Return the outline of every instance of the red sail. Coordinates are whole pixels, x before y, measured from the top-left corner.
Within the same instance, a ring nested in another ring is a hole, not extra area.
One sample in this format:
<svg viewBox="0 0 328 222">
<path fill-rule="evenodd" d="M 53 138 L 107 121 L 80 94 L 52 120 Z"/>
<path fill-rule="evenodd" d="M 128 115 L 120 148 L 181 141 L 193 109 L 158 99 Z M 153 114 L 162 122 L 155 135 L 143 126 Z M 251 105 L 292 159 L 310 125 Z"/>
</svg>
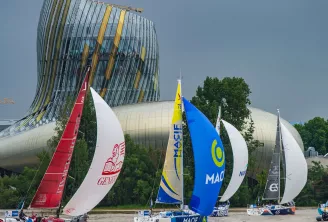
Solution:
<svg viewBox="0 0 328 222">
<path fill-rule="evenodd" d="M 52 159 L 44 176 L 29 207 L 31 208 L 58 208 L 60 204 L 62 198 L 63 192 L 67 177 L 74 149 L 75 144 L 77 137 L 84 104 L 84 102 L 87 90 L 89 74 L 89 69 L 86 76 L 84 80 L 76 101 L 73 108 L 69 119 L 61 138 L 53 155 Z"/>
</svg>

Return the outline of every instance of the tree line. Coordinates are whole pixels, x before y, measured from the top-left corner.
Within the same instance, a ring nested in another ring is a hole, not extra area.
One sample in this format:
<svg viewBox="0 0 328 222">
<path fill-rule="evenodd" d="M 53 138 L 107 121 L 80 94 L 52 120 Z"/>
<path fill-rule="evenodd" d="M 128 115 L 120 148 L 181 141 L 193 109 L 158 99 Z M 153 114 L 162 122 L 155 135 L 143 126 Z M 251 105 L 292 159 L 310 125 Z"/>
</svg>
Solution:
<svg viewBox="0 0 328 222">
<path fill-rule="evenodd" d="M 123 167 L 117 181 L 111 190 L 98 206 L 98 207 L 148 206 L 151 199 L 155 202 L 162 172 L 165 155 L 165 150 L 160 150 L 155 147 L 144 147 L 135 143 L 129 135 L 125 135 L 126 149 L 126 154 Z M 247 173 L 251 172 L 255 169 L 256 163 L 253 153 L 263 144 L 253 138 L 254 124 L 247 106 L 251 104 L 249 97 L 252 92 L 243 78 L 226 78 L 220 79 L 207 77 L 202 86 L 197 87 L 196 95 L 190 100 L 215 126 L 218 113 L 218 107 L 222 105 L 222 118 L 235 126 L 238 130 L 242 132 L 248 146 L 249 154 L 249 161 Z M 0 209 L 16 208 L 20 201 L 25 200 L 25 207 L 29 204 L 45 172 L 68 119 L 74 100 L 68 97 L 66 104 L 61 110 L 56 125 L 56 134 L 48 142 L 48 149 L 39 154 L 40 165 L 33 168 L 25 167 L 22 173 L 9 175 L 0 178 Z M 85 102 L 78 137 L 73 155 L 63 201 L 63 206 L 73 196 L 86 175 L 92 160 L 96 144 L 97 127 L 95 111 L 90 91 Z M 328 198 L 328 193 L 326 186 L 328 179 L 327 168 L 315 162 L 313 167 L 309 169 L 307 185 L 296 199 L 297 205 L 316 205 L 320 202 L 325 202 Z M 267 178 L 267 168 L 257 174 L 256 180 L 246 177 L 237 192 L 230 200 L 232 207 L 244 207 L 248 204 L 257 202 L 258 197 L 262 197 Z M 191 142 L 185 114 L 183 114 L 184 150 L 184 185 L 185 197 L 184 202 L 188 204 L 192 194 L 194 178 L 194 162 Z M 222 124 L 221 136 L 226 154 L 226 171 L 221 192 L 222 196 L 231 178 L 233 161 L 231 145 L 227 134 Z M 302 137 L 308 133 L 300 133 L 305 144 L 312 144 L 311 141 L 319 141 L 316 139 L 307 141 Z M 164 207 L 162 204 L 157 207 Z M 310 124 L 307 129 L 311 129 Z M 295 126 L 299 130 L 300 126 Z"/>
<path fill-rule="evenodd" d="M 309 148 L 310 147 L 314 147 L 319 154 L 324 155 L 328 153 L 328 121 L 323 118 L 319 117 L 316 117 L 303 124 L 295 124 L 294 126 L 298 131 L 301 137 L 304 144 L 305 149 Z"/>
</svg>

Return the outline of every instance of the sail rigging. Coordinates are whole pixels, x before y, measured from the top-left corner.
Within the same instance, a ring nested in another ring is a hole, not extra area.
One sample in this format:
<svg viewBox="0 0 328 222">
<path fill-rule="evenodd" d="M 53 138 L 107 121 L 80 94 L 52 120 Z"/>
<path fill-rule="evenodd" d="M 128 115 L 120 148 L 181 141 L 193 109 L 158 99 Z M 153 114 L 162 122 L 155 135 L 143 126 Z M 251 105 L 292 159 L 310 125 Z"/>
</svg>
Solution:
<svg viewBox="0 0 328 222">
<path fill-rule="evenodd" d="M 183 97 L 183 102 L 190 134 L 194 156 L 195 164 L 195 172 L 194 187 L 190 203 L 190 209 L 203 216 L 207 216 L 211 215 L 221 188 L 224 177 L 225 165 L 225 155 L 222 142 L 216 130 L 212 124 L 203 113 L 202 113 L 194 106 Z"/>
<path fill-rule="evenodd" d="M 123 165 L 125 153 L 125 147 L 124 134 L 118 119 L 112 110 L 93 88 L 90 88 L 94 103 L 96 113 L 97 125 L 97 140 L 96 147 L 93 159 L 88 172 L 82 183 L 74 195 L 64 208 L 63 212 L 67 215 L 74 216 L 82 215 L 93 209 L 108 193 L 116 181 Z"/>
<path fill-rule="evenodd" d="M 156 203 L 173 204 L 178 204 L 183 203 L 183 160 L 182 162 L 183 154 L 183 142 L 182 119 L 182 112 L 181 89 L 181 82 L 179 79 L 176 93 L 174 107 L 172 120 L 170 128 L 169 138 L 167 148 L 165 160 L 156 202 Z"/>
<path fill-rule="evenodd" d="M 89 72 L 90 68 L 88 68 L 88 71 L 85 77 L 73 108 L 60 140 L 56 148 L 52 158 L 49 165 L 33 198 L 29 207 L 30 208 L 45 208 L 49 209 L 58 208 L 61 202 L 66 181 L 76 141 L 81 118 L 83 110 L 84 103 L 88 85 Z"/>
</svg>

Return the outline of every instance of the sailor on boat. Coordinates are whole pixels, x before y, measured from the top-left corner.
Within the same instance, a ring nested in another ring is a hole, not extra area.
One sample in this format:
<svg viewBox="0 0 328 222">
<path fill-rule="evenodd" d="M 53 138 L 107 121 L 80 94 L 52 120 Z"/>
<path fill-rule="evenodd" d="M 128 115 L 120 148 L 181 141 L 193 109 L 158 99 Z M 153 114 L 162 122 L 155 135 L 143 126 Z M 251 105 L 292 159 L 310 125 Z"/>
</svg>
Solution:
<svg viewBox="0 0 328 222">
<path fill-rule="evenodd" d="M 19 214 L 19 219 L 20 219 L 24 221 L 28 218 L 27 217 L 23 211 L 23 210 L 22 208 Z"/>
</svg>

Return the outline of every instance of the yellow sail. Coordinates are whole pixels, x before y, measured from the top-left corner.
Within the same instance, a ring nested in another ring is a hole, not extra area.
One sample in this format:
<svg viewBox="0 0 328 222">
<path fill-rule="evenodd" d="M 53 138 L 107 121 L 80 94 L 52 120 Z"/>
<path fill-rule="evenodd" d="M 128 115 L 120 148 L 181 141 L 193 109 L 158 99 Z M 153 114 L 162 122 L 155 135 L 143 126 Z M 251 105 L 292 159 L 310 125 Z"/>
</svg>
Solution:
<svg viewBox="0 0 328 222">
<path fill-rule="evenodd" d="M 182 170 L 181 172 L 182 166 L 183 140 L 182 121 L 182 108 L 181 87 L 181 83 L 179 79 L 175 100 L 174 108 L 168 143 L 162 176 L 161 178 L 160 185 L 156 202 L 158 203 L 177 204 L 182 202 Z"/>
</svg>

